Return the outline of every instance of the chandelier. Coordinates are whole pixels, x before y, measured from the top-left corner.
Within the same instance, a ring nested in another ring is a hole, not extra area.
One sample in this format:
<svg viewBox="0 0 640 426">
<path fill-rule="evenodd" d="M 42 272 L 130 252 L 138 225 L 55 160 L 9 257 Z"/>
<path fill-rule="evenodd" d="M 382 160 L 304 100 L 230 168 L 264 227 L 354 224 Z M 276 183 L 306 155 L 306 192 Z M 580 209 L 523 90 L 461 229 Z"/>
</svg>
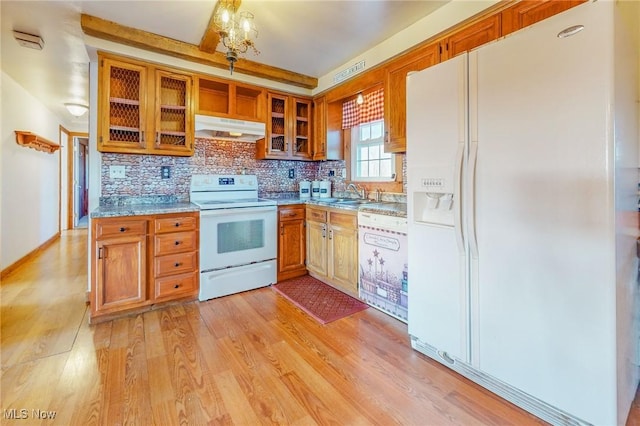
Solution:
<svg viewBox="0 0 640 426">
<path fill-rule="evenodd" d="M 254 43 L 254 39 L 257 38 L 258 33 L 253 20 L 255 16 L 251 13 L 246 11 L 238 12 L 238 9 L 240 1 L 232 0 L 219 0 L 214 16 L 214 24 L 217 32 L 223 45 L 226 49 L 226 59 L 228 60 L 231 74 L 233 75 L 234 65 L 238 58 L 238 54 L 243 54 L 249 49 L 253 50 L 255 54 L 259 54 Z"/>
</svg>

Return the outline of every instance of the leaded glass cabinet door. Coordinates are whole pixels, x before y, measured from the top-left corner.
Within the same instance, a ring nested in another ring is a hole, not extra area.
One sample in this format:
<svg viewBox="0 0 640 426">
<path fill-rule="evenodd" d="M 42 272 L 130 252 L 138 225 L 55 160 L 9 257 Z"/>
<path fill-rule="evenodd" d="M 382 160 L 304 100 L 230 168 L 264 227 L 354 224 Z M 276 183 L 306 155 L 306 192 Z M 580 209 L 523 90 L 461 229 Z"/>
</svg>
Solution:
<svg viewBox="0 0 640 426">
<path fill-rule="evenodd" d="M 293 108 L 293 138 L 292 136 L 293 147 L 292 156 L 304 159 L 311 159 L 311 139 L 312 129 L 311 125 L 312 101 L 307 99 L 292 98 Z"/>
<path fill-rule="evenodd" d="M 164 154 L 185 155 L 191 155 L 193 151 L 193 129 L 191 108 L 192 78 L 187 75 L 161 70 L 156 70 L 155 91 L 155 123 L 153 149 L 155 151 L 161 150 Z"/>
<path fill-rule="evenodd" d="M 100 124 L 98 146 L 99 151 L 116 152 L 133 152 L 146 150 L 146 138 L 150 136 L 146 133 L 147 93 L 147 67 L 104 58 L 100 61 L 100 73 L 99 98 L 101 103 L 100 108 Z"/>
<path fill-rule="evenodd" d="M 289 123 L 287 116 L 289 97 L 287 96 L 270 93 L 268 95 L 269 117 L 267 125 L 267 156 L 271 158 L 276 157 L 288 157 L 291 147 L 289 146 L 290 140 L 290 134 Z"/>
</svg>

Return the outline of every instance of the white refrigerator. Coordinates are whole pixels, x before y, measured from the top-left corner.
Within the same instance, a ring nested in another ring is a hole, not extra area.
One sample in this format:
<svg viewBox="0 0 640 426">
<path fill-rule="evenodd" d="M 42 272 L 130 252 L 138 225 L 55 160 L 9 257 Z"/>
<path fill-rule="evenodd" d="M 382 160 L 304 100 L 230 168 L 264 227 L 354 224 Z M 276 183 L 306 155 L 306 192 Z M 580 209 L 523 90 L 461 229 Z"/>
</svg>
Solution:
<svg viewBox="0 0 640 426">
<path fill-rule="evenodd" d="M 638 47 L 625 30 L 638 31 L 638 6 L 627 2 L 602 1 L 581 5 L 478 49 L 407 77 L 408 274 L 413 278 L 409 289 L 408 328 L 413 347 L 555 425 L 576 421 L 611 425 L 624 423 L 638 383 L 638 319 L 640 311 L 636 259 L 638 160 Z"/>
</svg>

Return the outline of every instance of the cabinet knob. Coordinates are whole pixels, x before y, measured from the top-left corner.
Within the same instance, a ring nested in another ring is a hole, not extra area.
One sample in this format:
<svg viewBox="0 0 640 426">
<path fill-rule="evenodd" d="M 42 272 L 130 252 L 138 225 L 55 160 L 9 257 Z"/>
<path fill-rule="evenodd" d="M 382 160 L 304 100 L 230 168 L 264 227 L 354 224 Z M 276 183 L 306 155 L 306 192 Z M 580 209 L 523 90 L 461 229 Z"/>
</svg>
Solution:
<svg viewBox="0 0 640 426">
<path fill-rule="evenodd" d="M 176 267 L 178 267 L 182 264 L 178 262 L 177 262 L 173 265 Z"/>
<path fill-rule="evenodd" d="M 174 286 L 174 289 L 178 289 L 180 286 L 181 285 L 177 284 Z"/>
<path fill-rule="evenodd" d="M 177 246 L 182 242 L 178 241 L 175 241 L 174 245 L 175 244 Z"/>
<path fill-rule="evenodd" d="M 121 232 L 125 232 L 126 230 L 126 228 L 124 227 L 122 227 L 118 230 Z"/>
<path fill-rule="evenodd" d="M 179 227 L 180 225 L 179 221 L 178 223 L 177 221 L 175 224 L 175 227 Z"/>
</svg>

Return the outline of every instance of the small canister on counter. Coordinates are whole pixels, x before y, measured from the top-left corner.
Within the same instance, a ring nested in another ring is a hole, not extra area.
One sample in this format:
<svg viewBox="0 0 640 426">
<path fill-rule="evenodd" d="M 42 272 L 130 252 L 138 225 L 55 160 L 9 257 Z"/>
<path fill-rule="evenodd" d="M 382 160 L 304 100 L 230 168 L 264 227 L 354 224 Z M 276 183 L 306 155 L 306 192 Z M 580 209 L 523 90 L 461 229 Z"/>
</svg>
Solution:
<svg viewBox="0 0 640 426">
<path fill-rule="evenodd" d="M 320 198 L 327 198 L 331 197 L 331 181 L 328 180 L 324 180 L 320 182 Z"/>
<path fill-rule="evenodd" d="M 299 184 L 299 197 L 302 198 L 309 198 L 311 194 L 311 183 L 312 182 L 303 180 Z"/>
<path fill-rule="evenodd" d="M 311 195 L 314 199 L 315 198 L 320 196 L 320 181 L 314 180 L 313 182 L 312 180 L 311 191 Z"/>
</svg>

